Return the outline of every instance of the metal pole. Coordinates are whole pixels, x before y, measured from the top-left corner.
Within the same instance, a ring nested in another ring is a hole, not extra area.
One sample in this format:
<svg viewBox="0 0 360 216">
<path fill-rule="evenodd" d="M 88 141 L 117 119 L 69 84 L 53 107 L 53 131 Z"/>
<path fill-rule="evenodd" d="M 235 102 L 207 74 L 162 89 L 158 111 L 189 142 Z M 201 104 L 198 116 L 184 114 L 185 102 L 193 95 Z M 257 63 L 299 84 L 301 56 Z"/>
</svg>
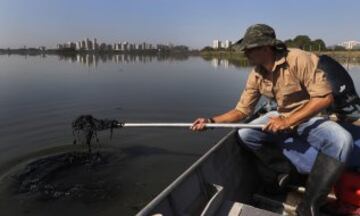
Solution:
<svg viewBox="0 0 360 216">
<path fill-rule="evenodd" d="M 120 127 L 167 127 L 171 128 L 186 127 L 190 127 L 194 124 L 190 123 L 121 123 L 117 125 Z M 266 125 L 260 124 L 253 124 L 235 123 L 209 123 L 204 125 L 207 128 L 251 128 L 260 129 L 264 127 Z"/>
</svg>

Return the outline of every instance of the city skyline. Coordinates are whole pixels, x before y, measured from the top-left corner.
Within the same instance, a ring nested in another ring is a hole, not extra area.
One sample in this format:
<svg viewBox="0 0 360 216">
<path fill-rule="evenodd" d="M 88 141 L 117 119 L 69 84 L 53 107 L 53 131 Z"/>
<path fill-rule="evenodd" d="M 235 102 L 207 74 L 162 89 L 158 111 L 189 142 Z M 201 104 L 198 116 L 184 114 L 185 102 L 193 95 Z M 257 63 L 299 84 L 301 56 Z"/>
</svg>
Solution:
<svg viewBox="0 0 360 216">
<path fill-rule="evenodd" d="M 275 3 L 271 1 L 251 0 L 238 1 L 234 0 L 228 1 L 201 0 L 197 1 L 183 0 L 185 1 L 159 0 L 151 1 L 145 0 L 127 1 L 117 1 L 113 0 L 95 1 L 70 0 L 56 1 L 34 0 L 30 1 L 22 0 L 1 0 L 0 5 L 0 48 L 12 48 L 45 46 L 54 48 L 59 41 L 71 41 L 75 38 L 95 37 L 107 43 L 114 41 L 133 41 L 137 43 L 144 42 L 158 44 L 165 43 L 184 44 L 193 49 L 199 49 L 210 45 L 214 39 L 236 41 L 241 38 L 248 26 L 257 23 L 265 23 L 271 25 L 276 31 L 279 39 L 284 40 L 291 38 L 297 35 L 307 35 L 312 38 L 322 38 L 327 45 L 334 45 L 346 41 L 360 41 L 360 31 L 354 23 L 359 20 L 360 15 L 357 11 L 360 6 L 360 2 L 355 0 L 337 0 L 331 1 L 319 0 L 315 1 L 305 0 L 300 2 L 293 0 L 280 0 Z"/>
<path fill-rule="evenodd" d="M 92 40 L 88 38 L 83 39 L 85 40 L 71 41 L 69 41 L 65 43 L 58 43 L 56 47 L 57 49 L 70 48 L 76 50 L 94 50 L 92 51 L 101 50 L 119 50 L 123 51 L 132 50 L 149 50 L 155 48 L 160 49 L 161 46 L 167 46 L 171 49 L 174 45 L 170 43 L 167 45 L 161 44 L 157 44 L 154 47 L 152 43 L 143 42 L 139 43 L 135 43 L 128 41 L 116 42 L 108 43 L 102 42 L 97 40 L 97 38 L 93 38 Z"/>
</svg>

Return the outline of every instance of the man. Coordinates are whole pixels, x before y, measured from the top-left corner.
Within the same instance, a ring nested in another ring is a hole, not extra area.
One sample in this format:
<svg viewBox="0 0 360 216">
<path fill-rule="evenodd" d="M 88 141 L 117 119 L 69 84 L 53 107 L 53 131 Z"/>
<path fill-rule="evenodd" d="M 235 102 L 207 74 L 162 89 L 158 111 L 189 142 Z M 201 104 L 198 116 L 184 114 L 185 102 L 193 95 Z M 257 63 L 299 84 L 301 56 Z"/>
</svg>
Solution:
<svg viewBox="0 0 360 216">
<path fill-rule="evenodd" d="M 241 121 L 251 114 L 261 95 L 274 99 L 277 103 L 277 110 L 266 114 L 251 122 L 255 124 L 266 124 L 263 130 L 249 129 L 241 129 L 237 132 L 242 142 L 261 159 L 263 146 L 269 143 L 282 143 L 281 148 L 286 148 L 285 140 L 293 140 L 287 145 L 299 145 L 298 151 L 301 151 L 301 143 L 307 143 L 319 151 L 317 157 L 307 181 L 306 191 L 304 199 L 297 209 L 298 215 L 319 215 L 319 208 L 325 200 L 329 192 L 341 173 L 351 151 L 353 143 L 351 134 L 338 124 L 318 115 L 323 110 L 330 106 L 334 101 L 331 88 L 323 71 L 316 67 L 319 59 L 316 55 L 297 49 L 288 49 L 281 41 L 277 40 L 274 30 L 269 26 L 262 24 L 256 24 L 248 28 L 243 38 L 236 43 L 235 47 L 243 51 L 251 64 L 255 66 L 249 75 L 245 88 L 235 108 L 223 114 L 210 118 L 198 118 L 193 122 L 192 130 L 203 130 L 206 123 L 216 122 L 220 123 Z"/>
</svg>

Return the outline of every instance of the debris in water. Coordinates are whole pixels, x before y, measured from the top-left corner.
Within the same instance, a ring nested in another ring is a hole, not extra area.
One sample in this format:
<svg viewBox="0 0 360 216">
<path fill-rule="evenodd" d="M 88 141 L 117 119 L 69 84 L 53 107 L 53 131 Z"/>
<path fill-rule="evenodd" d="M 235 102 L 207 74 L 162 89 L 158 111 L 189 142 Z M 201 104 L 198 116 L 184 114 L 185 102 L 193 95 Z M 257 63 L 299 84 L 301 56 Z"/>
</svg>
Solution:
<svg viewBox="0 0 360 216">
<path fill-rule="evenodd" d="M 116 192 L 119 187 L 119 182 L 112 182 L 107 179 L 99 178 L 99 173 L 103 172 L 103 168 L 109 164 L 110 157 L 115 155 L 108 153 L 69 152 L 43 158 L 30 163 L 21 171 L 14 176 L 14 186 L 16 194 L 26 194 L 34 196 L 41 200 L 67 199 L 68 200 L 82 199 L 95 201 L 111 199 L 116 193 Z"/>
<path fill-rule="evenodd" d="M 115 120 L 103 120 L 97 119 L 90 115 L 82 115 L 72 122 L 72 128 L 75 139 L 74 144 L 79 140 L 85 143 L 88 148 L 88 152 L 70 152 L 62 153 L 41 158 L 26 165 L 25 168 L 14 175 L 14 194 L 30 195 L 42 200 L 63 199 L 74 199 L 93 200 L 97 201 L 110 199 L 117 194 L 119 186 L 119 181 L 114 179 L 109 178 L 108 174 L 111 169 L 110 161 L 114 162 L 120 158 L 111 152 L 92 152 L 92 139 L 99 143 L 97 132 L 103 130 L 110 129 L 110 139 L 111 137 L 113 128 L 117 127 L 119 123 Z"/>
<path fill-rule="evenodd" d="M 72 122 L 73 133 L 75 137 L 74 144 L 76 144 L 79 139 L 80 134 L 81 135 L 85 138 L 85 143 L 88 147 L 89 153 L 91 153 L 92 148 L 91 144 L 91 140 L 95 137 L 96 142 L 99 143 L 99 140 L 97 136 L 97 131 L 101 131 L 103 130 L 110 129 L 110 139 L 112 136 L 113 128 L 115 128 L 118 126 L 119 122 L 115 120 L 111 120 L 105 119 L 103 120 L 94 118 L 92 115 L 80 115 L 76 120 Z"/>
</svg>

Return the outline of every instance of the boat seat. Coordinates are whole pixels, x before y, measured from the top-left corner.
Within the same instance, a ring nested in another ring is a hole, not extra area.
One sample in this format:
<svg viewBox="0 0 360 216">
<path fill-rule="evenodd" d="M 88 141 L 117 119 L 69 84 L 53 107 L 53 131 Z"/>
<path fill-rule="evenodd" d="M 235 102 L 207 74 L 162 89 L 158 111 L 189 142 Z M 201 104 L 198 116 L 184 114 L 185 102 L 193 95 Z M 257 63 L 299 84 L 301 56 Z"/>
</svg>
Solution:
<svg viewBox="0 0 360 216">
<path fill-rule="evenodd" d="M 221 206 L 219 210 L 216 215 L 223 216 L 278 216 L 280 215 L 266 210 L 261 209 L 245 204 L 237 202 L 229 201 L 225 201 Z"/>
<path fill-rule="evenodd" d="M 305 188 L 303 187 L 295 186 L 291 186 L 291 185 L 287 187 L 289 191 L 285 194 L 279 195 L 258 194 L 254 194 L 253 198 L 255 202 L 255 206 L 259 208 L 268 210 L 269 211 L 277 213 L 280 215 L 296 215 L 296 208 L 297 206 L 301 201 L 305 192 Z M 328 201 L 335 201 L 336 197 L 334 193 L 330 193 L 328 196 Z M 327 214 L 322 213 L 323 216 L 326 216 Z"/>
<path fill-rule="evenodd" d="M 256 215 L 263 216 L 267 216 L 280 215 L 266 210 L 261 209 L 239 202 L 231 201 L 224 199 L 224 189 L 222 186 L 213 184 L 215 185 L 212 186 L 216 189 L 213 195 L 203 210 L 200 216 L 251 216 Z"/>
</svg>

